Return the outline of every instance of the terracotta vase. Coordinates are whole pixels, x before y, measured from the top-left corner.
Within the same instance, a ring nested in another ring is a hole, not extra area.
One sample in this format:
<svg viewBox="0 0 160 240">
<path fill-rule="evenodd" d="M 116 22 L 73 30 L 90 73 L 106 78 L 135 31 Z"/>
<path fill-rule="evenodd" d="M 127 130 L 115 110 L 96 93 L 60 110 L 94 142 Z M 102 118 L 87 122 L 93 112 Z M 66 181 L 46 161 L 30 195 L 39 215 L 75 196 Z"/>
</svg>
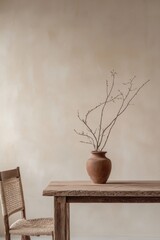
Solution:
<svg viewBox="0 0 160 240">
<path fill-rule="evenodd" d="M 86 167 L 88 174 L 93 182 L 96 183 L 101 184 L 105 184 L 107 181 L 109 177 L 111 171 L 112 163 L 111 165 L 111 160 L 109 159 L 105 156 L 106 152 L 102 151 L 92 151 L 92 156 L 87 161 Z"/>
</svg>

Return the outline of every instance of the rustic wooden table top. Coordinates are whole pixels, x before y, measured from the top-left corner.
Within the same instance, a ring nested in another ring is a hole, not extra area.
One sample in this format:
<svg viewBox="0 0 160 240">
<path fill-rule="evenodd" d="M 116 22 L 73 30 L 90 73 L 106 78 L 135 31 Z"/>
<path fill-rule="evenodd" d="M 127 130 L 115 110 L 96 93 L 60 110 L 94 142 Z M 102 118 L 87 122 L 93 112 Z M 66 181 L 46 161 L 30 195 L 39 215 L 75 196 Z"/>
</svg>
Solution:
<svg viewBox="0 0 160 240">
<path fill-rule="evenodd" d="M 90 181 L 51 181 L 48 186 L 44 189 L 43 194 L 45 196 L 70 196 L 85 197 L 89 196 L 89 197 L 93 196 L 102 197 L 100 196 L 126 197 L 160 197 L 160 181 L 109 181 L 105 184 L 95 184 Z"/>
<path fill-rule="evenodd" d="M 53 181 L 44 189 L 43 194 L 45 196 L 54 196 L 54 212 L 55 234 L 55 240 L 70 240 L 70 204 L 73 203 L 160 203 L 160 181 L 109 181 L 105 184 L 95 184 L 90 181 Z"/>
</svg>

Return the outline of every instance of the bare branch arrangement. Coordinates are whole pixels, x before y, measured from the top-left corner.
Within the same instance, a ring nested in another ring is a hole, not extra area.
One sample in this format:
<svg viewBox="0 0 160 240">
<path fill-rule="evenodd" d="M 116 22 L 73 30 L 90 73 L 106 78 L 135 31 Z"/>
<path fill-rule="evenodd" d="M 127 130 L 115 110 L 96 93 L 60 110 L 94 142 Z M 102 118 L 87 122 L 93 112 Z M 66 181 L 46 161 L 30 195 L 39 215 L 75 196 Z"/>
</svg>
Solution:
<svg viewBox="0 0 160 240">
<path fill-rule="evenodd" d="M 103 151 L 107 143 L 110 136 L 112 130 L 117 120 L 131 104 L 132 101 L 143 87 L 151 80 L 148 80 L 145 82 L 140 86 L 135 88 L 134 85 L 135 76 L 128 81 L 127 83 L 123 83 L 126 89 L 127 89 L 125 93 L 119 89 L 117 94 L 113 95 L 113 91 L 115 86 L 116 73 L 113 69 L 111 72 L 111 81 L 106 80 L 106 94 L 105 98 L 103 102 L 98 104 L 94 107 L 88 110 L 84 117 L 81 117 L 79 112 L 79 110 L 77 115 L 79 120 L 82 122 L 86 129 L 86 132 L 82 131 L 80 132 L 74 129 L 75 133 L 85 138 L 86 140 L 79 142 L 92 145 L 94 149 L 94 151 Z M 104 123 L 104 114 L 107 107 L 107 104 L 116 102 L 119 101 L 119 106 L 117 111 L 115 115 L 112 120 L 108 123 Z M 93 130 L 88 120 L 91 113 L 100 108 L 99 121 L 97 130 Z"/>
</svg>

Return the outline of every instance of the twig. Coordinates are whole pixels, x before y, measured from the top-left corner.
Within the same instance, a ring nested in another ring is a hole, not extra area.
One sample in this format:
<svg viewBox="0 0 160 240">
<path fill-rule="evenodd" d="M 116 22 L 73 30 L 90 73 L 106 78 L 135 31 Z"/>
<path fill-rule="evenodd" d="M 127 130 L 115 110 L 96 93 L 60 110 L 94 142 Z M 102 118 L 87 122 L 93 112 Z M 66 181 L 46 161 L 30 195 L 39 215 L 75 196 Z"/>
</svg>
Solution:
<svg viewBox="0 0 160 240">
<path fill-rule="evenodd" d="M 106 145 L 110 136 L 112 130 L 116 122 L 120 115 L 122 115 L 126 109 L 130 106 L 132 101 L 143 87 L 151 80 L 148 80 L 142 84 L 139 88 L 133 88 L 133 84 L 135 77 L 131 78 L 127 83 L 123 83 L 123 85 L 127 87 L 128 85 L 127 92 L 125 93 L 120 90 L 118 90 L 118 94 L 114 95 L 116 96 L 111 96 L 113 90 L 115 85 L 115 79 L 116 73 L 113 69 L 113 71 L 111 71 L 111 78 L 112 78 L 110 86 L 108 80 L 106 80 L 106 94 L 105 101 L 96 105 L 96 106 L 87 111 L 84 118 L 81 118 L 79 113 L 79 111 L 77 115 L 79 120 L 85 125 L 87 130 L 90 134 L 83 132 L 79 132 L 75 130 L 76 134 L 83 136 L 81 137 L 85 137 L 89 140 L 87 141 L 79 141 L 87 144 L 91 144 L 94 148 L 94 150 L 100 150 L 102 151 Z M 115 102 L 115 101 L 120 99 L 121 103 L 115 116 L 110 122 L 107 126 L 103 126 L 104 118 L 104 112 L 108 103 Z M 91 113 L 95 110 L 99 108 L 99 107 L 103 107 L 102 108 L 100 112 L 99 120 L 98 129 L 94 130 L 93 131 L 88 122 L 88 118 Z M 134 94 L 130 93 L 134 92 Z"/>
<path fill-rule="evenodd" d="M 130 104 L 130 103 L 135 97 L 138 93 L 150 80 L 148 80 L 142 84 L 137 90 L 135 93 L 130 99 L 127 103 L 126 105 L 123 109 L 122 111 L 122 107 L 123 107 L 125 101 L 129 95 L 129 93 L 133 90 L 129 89 L 127 94 L 123 102 L 121 103 L 123 103 L 120 108 L 116 116 L 110 123 L 103 131 L 103 135 L 104 134 L 106 130 L 110 127 L 110 128 L 105 141 L 102 148 L 100 149 L 103 150 L 107 142 L 110 135 L 112 129 L 116 122 L 118 117 L 127 109 Z"/>
<path fill-rule="evenodd" d="M 106 99 L 102 108 L 100 116 L 99 129 L 98 139 L 97 144 L 97 149 L 98 149 L 100 145 L 99 142 L 101 136 L 101 132 L 103 120 L 104 109 L 105 109 L 107 102 L 111 94 L 114 87 L 114 84 L 116 72 L 114 70 L 112 71 L 111 72 L 112 78 L 112 82 L 110 90 L 108 89 L 108 82 L 107 84 L 107 94 Z M 109 90 L 109 93 L 108 91 Z"/>
</svg>

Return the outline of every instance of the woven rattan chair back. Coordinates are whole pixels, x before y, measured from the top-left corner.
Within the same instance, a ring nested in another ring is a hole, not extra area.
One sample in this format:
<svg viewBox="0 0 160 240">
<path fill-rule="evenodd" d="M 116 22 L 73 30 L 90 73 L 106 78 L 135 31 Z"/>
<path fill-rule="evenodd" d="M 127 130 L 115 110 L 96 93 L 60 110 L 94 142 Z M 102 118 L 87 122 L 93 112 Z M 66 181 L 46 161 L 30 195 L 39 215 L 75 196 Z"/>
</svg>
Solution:
<svg viewBox="0 0 160 240">
<path fill-rule="evenodd" d="M 22 186 L 20 173 L 19 168 L 17 168 L 12 170 L 0 172 L 0 194 L 1 198 L 2 212 L 3 216 L 9 216 L 21 210 L 24 218 L 25 212 L 25 207 L 23 195 L 23 191 Z"/>
</svg>

